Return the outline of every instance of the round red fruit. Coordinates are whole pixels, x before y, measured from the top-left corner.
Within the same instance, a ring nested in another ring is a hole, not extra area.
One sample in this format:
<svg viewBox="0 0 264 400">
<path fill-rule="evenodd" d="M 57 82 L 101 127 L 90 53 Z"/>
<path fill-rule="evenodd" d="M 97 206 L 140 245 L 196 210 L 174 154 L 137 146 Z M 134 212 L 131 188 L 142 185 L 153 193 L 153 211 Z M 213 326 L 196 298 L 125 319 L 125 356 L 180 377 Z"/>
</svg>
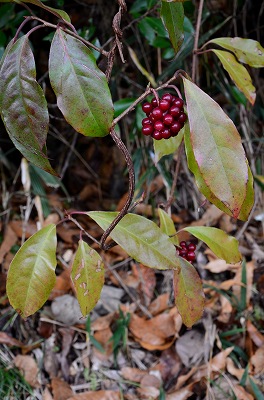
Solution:
<svg viewBox="0 0 264 400">
<path fill-rule="evenodd" d="M 170 114 L 166 114 L 163 118 L 163 123 L 166 125 L 170 126 L 173 122 L 174 120 L 172 115 Z"/>
<path fill-rule="evenodd" d="M 170 107 L 170 102 L 165 99 L 162 99 L 160 102 L 159 107 L 163 112 L 168 110 Z"/>
<path fill-rule="evenodd" d="M 182 99 L 180 98 L 176 98 L 173 103 L 173 104 L 177 106 L 181 109 L 183 108 L 184 103 Z"/>
<path fill-rule="evenodd" d="M 188 246 L 188 251 L 192 252 L 196 250 L 196 245 L 194 243 L 190 243 Z"/>
<path fill-rule="evenodd" d="M 178 118 L 181 114 L 181 110 L 178 106 L 174 105 L 170 108 L 170 110 L 169 111 L 171 115 L 175 118 Z"/>
<path fill-rule="evenodd" d="M 185 123 L 187 119 L 187 115 L 183 112 L 181 113 L 180 114 L 178 118 L 178 122 L 182 123 L 183 125 Z"/>
<path fill-rule="evenodd" d="M 143 135 L 148 136 L 152 134 L 154 130 L 153 125 L 145 125 L 144 127 L 143 125 L 142 131 Z"/>
<path fill-rule="evenodd" d="M 157 121 L 158 120 L 160 120 L 162 118 L 163 114 L 162 110 L 158 107 L 157 107 L 153 109 L 152 114 L 152 118 Z"/>
<path fill-rule="evenodd" d="M 180 250 L 179 252 L 179 256 L 183 257 L 184 258 L 188 257 L 187 256 L 187 251 L 183 250 Z"/>
<path fill-rule="evenodd" d="M 188 252 L 186 258 L 187 260 L 191 262 L 195 260 L 196 258 L 196 256 L 194 252 Z"/>
<path fill-rule="evenodd" d="M 161 140 L 162 138 L 162 133 L 160 131 L 154 130 L 154 131 L 151 136 L 152 136 L 153 139 L 157 140 Z"/>
<path fill-rule="evenodd" d="M 181 241 L 180 244 L 179 244 L 181 248 L 187 248 L 187 244 L 186 241 Z"/>
<path fill-rule="evenodd" d="M 156 98 L 154 97 L 151 101 L 151 103 L 153 107 L 153 108 L 158 106 L 158 102 Z"/>
<path fill-rule="evenodd" d="M 156 121 L 154 124 L 154 129 L 158 131 L 162 131 L 164 129 L 164 125 L 162 121 L 158 120 L 160 121 Z"/>
<path fill-rule="evenodd" d="M 170 127 L 170 129 L 173 135 L 177 135 L 180 130 L 181 130 L 182 126 L 179 122 L 175 121 L 175 123 L 174 121 Z"/>
<path fill-rule="evenodd" d="M 161 131 L 162 137 L 164 139 L 168 139 L 172 136 L 171 135 L 170 129 L 165 128 L 165 129 Z"/>
<path fill-rule="evenodd" d="M 145 118 L 142 120 L 142 124 L 143 126 L 148 125 L 152 125 L 153 121 L 152 123 L 151 119 L 146 117 L 147 118 Z"/>
<path fill-rule="evenodd" d="M 142 107 L 143 113 L 144 111 L 147 115 L 148 114 L 152 111 L 153 107 L 152 107 L 151 103 L 147 102 L 143 104 Z"/>
<path fill-rule="evenodd" d="M 173 96 L 169 93 L 165 93 L 162 97 L 162 99 L 166 100 L 170 103 L 171 103 Z"/>
</svg>

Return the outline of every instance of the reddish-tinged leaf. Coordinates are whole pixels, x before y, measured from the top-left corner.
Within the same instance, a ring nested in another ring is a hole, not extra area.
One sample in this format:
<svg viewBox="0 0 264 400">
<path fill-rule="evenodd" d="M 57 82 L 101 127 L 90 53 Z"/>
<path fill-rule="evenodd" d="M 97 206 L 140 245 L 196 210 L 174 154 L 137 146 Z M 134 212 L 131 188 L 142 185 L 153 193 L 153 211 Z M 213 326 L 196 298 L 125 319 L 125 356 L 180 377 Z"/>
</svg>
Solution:
<svg viewBox="0 0 264 400">
<path fill-rule="evenodd" d="M 1 62 L 0 77 L 0 103 L 1 115 L 7 131 L 14 144 L 21 153 L 30 161 L 34 164 L 50 173 L 55 174 L 46 156 L 44 146 L 46 141 L 49 123 L 49 118 L 46 100 L 42 88 L 37 84 L 35 65 L 33 54 L 29 45 L 29 41 L 27 36 L 23 36 L 14 43 L 9 44 Z"/>
<path fill-rule="evenodd" d="M 184 83 L 190 129 L 190 141 L 194 156 L 196 162 L 204 182 L 214 196 L 231 211 L 233 217 L 238 219 L 245 198 L 248 179 L 248 169 L 245 154 L 239 134 L 231 119 L 227 116 L 216 102 L 193 83 L 183 77 Z"/>
<path fill-rule="evenodd" d="M 104 266 L 101 258 L 98 253 L 82 240 L 81 239 L 73 262 L 71 276 L 76 292 L 77 297 L 82 314 L 85 316 L 94 308 L 100 297 L 104 282 Z"/>
<path fill-rule="evenodd" d="M 203 313 L 204 305 L 204 295 L 202 287 L 202 282 L 195 268 L 186 260 L 181 258 L 180 260 L 181 266 L 181 272 L 174 271 L 174 284 L 175 302 L 184 324 L 188 327 L 190 327 L 196 322 L 200 319 Z"/>
<path fill-rule="evenodd" d="M 114 111 L 111 96 L 106 78 L 102 71 L 97 67 L 95 59 L 91 51 L 79 40 L 72 37 L 60 29 L 57 29 L 51 45 L 49 63 L 49 72 L 51 84 L 57 97 L 57 103 L 59 108 L 67 121 L 77 131 L 86 136 L 95 136 L 100 137 L 105 136 L 109 133 L 113 118 Z"/>
<path fill-rule="evenodd" d="M 110 235 L 116 243 L 118 243 L 131 257 L 145 265 L 152 268 L 164 270 L 167 269 L 179 269 L 179 260 L 176 256 L 176 251 L 168 236 L 164 234 L 158 226 L 153 222 L 141 216 L 133 214 L 126 214 L 113 230 Z M 119 213 L 113 212 L 102 212 L 92 211 L 87 213 L 103 230 L 107 229 L 110 224 Z"/>
<path fill-rule="evenodd" d="M 11 304 L 24 319 L 34 313 L 43 306 L 56 282 L 55 274 L 56 260 L 56 225 L 50 224 L 36 233 L 28 239 L 16 254 L 10 265 L 7 280 L 7 294 Z"/>
<path fill-rule="evenodd" d="M 228 73 L 230 77 L 241 92 L 243 92 L 246 97 L 252 105 L 255 103 L 256 95 L 256 90 L 252 83 L 251 78 L 246 68 L 238 62 L 234 55 L 229 52 L 224 51 L 220 50 L 212 50 L 217 56 L 221 62 L 223 66 Z"/>
<path fill-rule="evenodd" d="M 228 50 L 232 51 L 240 62 L 245 63 L 253 67 L 257 68 L 264 67 L 264 50 L 260 43 L 254 40 L 250 39 L 246 39 L 238 37 L 232 38 L 225 37 L 221 38 L 218 38 L 211 40 L 206 44 L 213 43 L 218 45 Z"/>
<path fill-rule="evenodd" d="M 23 0 L 23 3 L 28 3 L 36 5 L 48 11 L 60 19 L 62 19 L 66 22 L 70 23 L 71 21 L 69 16 L 65 11 L 49 7 L 41 2 L 40 0 Z M 18 1 L 14 1 L 15 3 Z"/>
<path fill-rule="evenodd" d="M 192 227 L 186 227 L 183 229 L 199 239 L 205 242 L 208 246 L 216 255 L 218 257 L 225 260 L 228 263 L 232 263 L 234 264 L 240 262 L 242 258 L 238 248 L 239 244 L 238 240 L 233 237 L 226 234 L 223 230 L 212 227 L 200 226 Z"/>
</svg>

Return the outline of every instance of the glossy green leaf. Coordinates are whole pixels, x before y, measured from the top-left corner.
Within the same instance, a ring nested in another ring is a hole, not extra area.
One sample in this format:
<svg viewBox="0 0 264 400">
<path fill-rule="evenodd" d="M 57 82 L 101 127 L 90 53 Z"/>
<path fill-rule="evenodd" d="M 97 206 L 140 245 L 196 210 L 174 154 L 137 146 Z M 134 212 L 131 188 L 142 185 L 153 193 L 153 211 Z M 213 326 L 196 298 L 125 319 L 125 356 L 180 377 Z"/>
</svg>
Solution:
<svg viewBox="0 0 264 400">
<path fill-rule="evenodd" d="M 246 97 L 252 105 L 255 103 L 256 95 L 256 90 L 252 83 L 251 78 L 246 68 L 236 60 L 235 56 L 229 52 L 224 51 L 220 50 L 212 50 L 217 56 L 221 62 L 223 66 L 228 73 L 230 77 L 236 85 L 240 91 L 242 91 Z"/>
<path fill-rule="evenodd" d="M 119 100 L 114 103 L 114 116 L 115 118 L 121 114 L 123 112 L 130 106 L 135 102 L 136 98 L 124 98 Z"/>
<path fill-rule="evenodd" d="M 0 105 L 1 115 L 7 131 L 14 144 L 25 157 L 34 164 L 50 173 L 55 174 L 43 150 L 46 141 L 49 123 L 48 109 L 45 97 L 42 89 L 38 84 L 36 80 L 36 73 L 34 57 L 29 44 L 28 36 L 23 36 L 14 43 L 9 44 L 1 62 L 0 77 Z"/>
<path fill-rule="evenodd" d="M 168 139 L 154 140 L 153 138 L 153 142 L 155 157 L 155 164 L 157 164 L 162 157 L 171 154 L 175 153 L 179 147 L 182 141 L 184 134 L 185 128 L 182 128 L 176 137 L 172 137 Z"/>
<path fill-rule="evenodd" d="M 110 235 L 113 240 L 117 243 L 133 258 L 137 261 L 149 267 L 162 270 L 179 268 L 179 259 L 176 255 L 176 250 L 169 237 L 163 233 L 159 227 L 153 222 L 141 216 L 133 214 L 126 214 L 113 230 Z M 113 212 L 102 212 L 92 211 L 87 213 L 102 229 L 106 230 L 110 224 L 119 213 Z"/>
<path fill-rule="evenodd" d="M 182 258 L 180 258 L 181 269 L 179 273 L 176 270 L 174 273 L 174 286 L 175 302 L 184 324 L 188 327 L 191 327 L 195 323 L 201 318 L 203 313 L 205 300 L 203 291 L 202 286 L 202 282 L 196 270 L 189 262 Z"/>
<path fill-rule="evenodd" d="M 246 39 L 238 37 L 230 38 L 225 37 L 221 38 L 211 39 L 207 44 L 212 43 L 216 44 L 228 50 L 232 51 L 240 62 L 245 63 L 253 67 L 257 68 L 264 67 L 264 50 L 260 43 L 254 40 L 250 39 Z"/>
<path fill-rule="evenodd" d="M 29 238 L 23 245 L 16 254 L 10 265 L 7 278 L 7 293 L 10 303 L 15 310 L 24 318 L 25 318 L 39 310 L 47 300 L 51 291 L 55 284 L 56 280 L 55 272 L 56 264 L 56 246 L 57 242 L 56 235 L 56 225 L 50 224 L 39 231 Z"/>
<path fill-rule="evenodd" d="M 238 248 L 239 244 L 238 240 L 233 237 L 228 235 L 223 231 L 219 229 L 213 227 L 197 226 L 192 227 L 186 227 L 182 229 L 190 233 L 197 238 L 203 241 L 215 254 L 218 257 L 225 260 L 228 263 L 236 263 L 241 262 L 242 258 Z"/>
<path fill-rule="evenodd" d="M 51 45 L 49 63 L 49 72 L 51 84 L 57 97 L 57 102 L 58 106 L 68 123 L 77 131 L 86 136 L 100 137 L 105 136 L 109 133 L 113 118 L 113 106 L 111 96 L 105 75 L 97 66 L 93 54 L 80 40 L 76 39 L 62 31 L 61 29 L 57 29 Z"/>
<path fill-rule="evenodd" d="M 164 0 L 161 4 L 161 17 L 165 27 L 168 31 L 171 42 L 175 52 L 177 54 L 183 42 L 184 38 L 183 21 L 184 23 L 184 9 L 182 4 L 177 2 L 164 2 Z"/>
<path fill-rule="evenodd" d="M 232 212 L 227 208 L 225 204 L 220 201 L 211 191 L 207 185 L 201 174 L 197 163 L 195 159 L 190 139 L 190 131 L 189 126 L 187 123 L 185 126 L 185 147 L 187 158 L 188 166 L 191 171 L 194 175 L 196 184 L 201 193 L 213 204 L 228 215 L 232 216 Z M 242 205 L 238 218 L 243 221 L 247 220 L 254 203 L 254 198 L 253 179 L 251 171 L 248 165 L 248 180 L 246 188 L 246 196 Z"/>
<path fill-rule="evenodd" d="M 86 316 L 95 306 L 100 298 L 101 293 L 104 283 L 104 266 L 100 255 L 85 242 L 81 239 L 73 262 L 71 276 L 76 292 L 78 302 L 83 316 Z"/>
<path fill-rule="evenodd" d="M 159 207 L 158 211 L 160 222 L 160 228 L 162 232 L 169 236 L 172 243 L 177 246 L 179 245 L 179 241 L 177 235 L 176 236 L 176 231 L 174 223 L 172 219 L 165 211 L 160 208 Z"/>
<path fill-rule="evenodd" d="M 49 7 L 44 4 L 39 0 L 26 0 L 22 1 L 18 0 L 13 0 L 13 2 L 18 3 L 28 3 L 36 5 L 47 11 L 48 11 L 60 19 L 62 19 L 67 22 L 70 23 L 71 21 L 69 16 L 65 11 Z"/>
<path fill-rule="evenodd" d="M 185 78 L 183 78 L 190 129 L 190 140 L 194 155 L 195 160 L 198 166 L 201 175 L 206 184 L 215 197 L 230 210 L 234 218 L 238 218 L 246 195 L 246 190 L 248 179 L 248 169 L 244 150 L 242 145 L 240 136 L 235 126 L 231 120 L 214 100 L 193 83 Z"/>
</svg>

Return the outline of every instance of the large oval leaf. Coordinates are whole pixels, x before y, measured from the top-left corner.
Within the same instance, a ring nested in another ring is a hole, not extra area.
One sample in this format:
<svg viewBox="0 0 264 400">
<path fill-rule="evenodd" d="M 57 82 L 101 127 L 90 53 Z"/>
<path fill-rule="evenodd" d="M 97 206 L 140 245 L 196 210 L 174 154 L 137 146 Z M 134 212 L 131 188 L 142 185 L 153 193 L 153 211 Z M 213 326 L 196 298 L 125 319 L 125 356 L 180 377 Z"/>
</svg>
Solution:
<svg viewBox="0 0 264 400">
<path fill-rule="evenodd" d="M 10 303 L 23 318 L 25 318 L 34 313 L 41 308 L 48 298 L 50 293 L 56 282 L 55 272 L 56 262 L 56 246 L 57 242 L 56 235 L 56 225 L 50 224 L 39 231 L 28 239 L 16 254 L 10 265 L 7 278 L 7 293 Z"/>
<path fill-rule="evenodd" d="M 234 218 L 238 218 L 243 203 L 246 196 L 246 188 L 248 180 L 248 171 L 245 154 L 239 134 L 231 119 L 226 115 L 218 104 L 209 96 L 193 83 L 187 79 L 183 77 L 187 104 L 188 116 L 190 127 L 190 140 L 196 162 L 203 179 L 213 195 L 221 201 L 231 211 Z"/>
<path fill-rule="evenodd" d="M 195 227 L 186 227 L 182 229 L 190 233 L 194 236 L 201 240 L 208 245 L 208 246 L 215 254 L 218 257 L 225 260 L 228 263 L 237 263 L 241 261 L 242 257 L 240 253 L 238 248 L 239 244 L 238 240 L 233 237 L 228 235 L 223 231 L 219 229 L 212 227 L 199 226 Z"/>
<path fill-rule="evenodd" d="M 183 42 L 184 38 L 184 32 L 183 28 L 184 18 L 184 9 L 182 3 L 166 2 L 162 1 L 161 8 L 161 17 L 164 24 L 169 34 L 170 40 L 176 54 L 179 50 Z"/>
<path fill-rule="evenodd" d="M 67 22 L 70 23 L 71 21 L 69 16 L 65 11 L 49 7 L 44 4 L 39 0 L 23 0 L 23 2 L 33 4 L 38 6 L 48 11 L 60 19 L 62 19 Z M 16 2 L 18 1 L 13 1 Z"/>
<path fill-rule="evenodd" d="M 80 240 L 76 254 L 73 262 L 71 276 L 76 292 L 77 297 L 83 316 L 86 316 L 95 306 L 100 298 L 101 291 L 104 283 L 104 266 L 101 258 L 99 254 L 86 243 L 82 240 Z"/>
<path fill-rule="evenodd" d="M 194 175 L 197 186 L 201 193 L 212 203 L 217 207 L 228 215 L 232 216 L 232 212 L 227 208 L 225 204 L 220 201 L 211 191 L 207 185 L 200 172 L 199 168 L 195 159 L 190 139 L 190 129 L 187 123 L 185 126 L 185 137 L 184 139 L 187 158 L 189 168 Z M 248 180 L 246 190 L 246 196 L 243 203 L 239 214 L 237 218 L 245 222 L 248 218 L 254 203 L 253 177 L 250 169 L 248 165 Z"/>
<path fill-rule="evenodd" d="M 49 74 L 52 87 L 57 97 L 57 102 L 58 106 L 68 123 L 77 131 L 86 136 L 101 137 L 108 134 L 113 120 L 113 115 L 114 111 L 111 96 L 106 78 L 102 71 L 97 67 L 95 59 L 91 51 L 79 40 L 67 34 L 60 29 L 57 29 L 51 45 L 49 61 Z"/>
<path fill-rule="evenodd" d="M 212 50 L 217 56 L 221 62 L 223 66 L 230 76 L 230 77 L 234 82 L 238 89 L 243 92 L 246 97 L 252 105 L 255 103 L 256 95 L 256 90 L 252 83 L 251 78 L 246 68 L 237 61 L 234 55 L 229 52 L 224 51 L 220 50 Z"/>
<path fill-rule="evenodd" d="M 113 230 L 110 235 L 116 243 L 117 243 L 133 258 L 137 261 L 149 267 L 162 270 L 169 269 L 179 269 L 179 259 L 176 255 L 176 250 L 169 237 L 163 233 L 159 227 L 153 222 L 141 216 L 133 214 L 126 214 Z M 102 212 L 92 211 L 87 213 L 102 229 L 106 230 L 117 215 L 119 214 L 115 212 Z"/>
<path fill-rule="evenodd" d="M 50 173 L 55 174 L 43 150 L 46 141 L 49 123 L 49 118 L 46 100 L 42 88 L 37 84 L 34 57 L 29 45 L 29 41 L 27 36 L 23 36 L 13 44 L 9 45 L 1 63 L 0 78 L 0 103 L 1 115 L 7 131 L 14 144 L 25 157 L 34 164 Z"/>
<path fill-rule="evenodd" d="M 232 51 L 240 62 L 245 63 L 253 67 L 257 68 L 264 67 L 264 50 L 260 43 L 254 40 L 250 39 L 246 39 L 238 37 L 231 38 L 225 37 L 217 38 L 209 41 L 208 43 L 214 43 L 228 50 Z"/>
<path fill-rule="evenodd" d="M 201 318 L 203 313 L 205 300 L 203 291 L 202 286 L 202 282 L 196 270 L 189 262 L 182 258 L 180 260 L 181 268 L 180 272 L 174 271 L 174 286 L 175 302 L 184 324 L 188 327 L 190 327 Z"/>
</svg>

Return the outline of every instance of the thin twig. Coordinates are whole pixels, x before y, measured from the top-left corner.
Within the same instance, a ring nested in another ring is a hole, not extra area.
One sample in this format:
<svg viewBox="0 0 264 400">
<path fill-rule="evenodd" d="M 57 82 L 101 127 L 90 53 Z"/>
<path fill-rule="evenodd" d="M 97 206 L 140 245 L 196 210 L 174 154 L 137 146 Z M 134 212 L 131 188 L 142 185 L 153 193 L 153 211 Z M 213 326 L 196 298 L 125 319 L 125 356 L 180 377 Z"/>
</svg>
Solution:
<svg viewBox="0 0 264 400">
<path fill-rule="evenodd" d="M 202 13 L 203 8 L 204 0 L 200 0 L 199 4 L 198 15 L 197 19 L 195 36 L 193 53 L 192 68 L 192 79 L 195 83 L 196 82 L 197 74 L 196 75 L 197 65 L 197 56 L 196 52 L 198 48 L 199 37 L 201 25 Z"/>
<path fill-rule="evenodd" d="M 135 188 L 135 178 L 134 167 L 132 159 L 130 154 L 122 140 L 118 136 L 113 128 L 111 128 L 110 134 L 117 146 L 122 152 L 125 158 L 127 165 L 129 177 L 129 190 L 127 199 L 122 209 L 117 216 L 106 230 L 102 236 L 100 242 L 101 248 L 105 250 L 109 248 L 109 245 L 104 245 L 107 238 L 118 223 L 127 213 L 133 199 Z"/>
</svg>

